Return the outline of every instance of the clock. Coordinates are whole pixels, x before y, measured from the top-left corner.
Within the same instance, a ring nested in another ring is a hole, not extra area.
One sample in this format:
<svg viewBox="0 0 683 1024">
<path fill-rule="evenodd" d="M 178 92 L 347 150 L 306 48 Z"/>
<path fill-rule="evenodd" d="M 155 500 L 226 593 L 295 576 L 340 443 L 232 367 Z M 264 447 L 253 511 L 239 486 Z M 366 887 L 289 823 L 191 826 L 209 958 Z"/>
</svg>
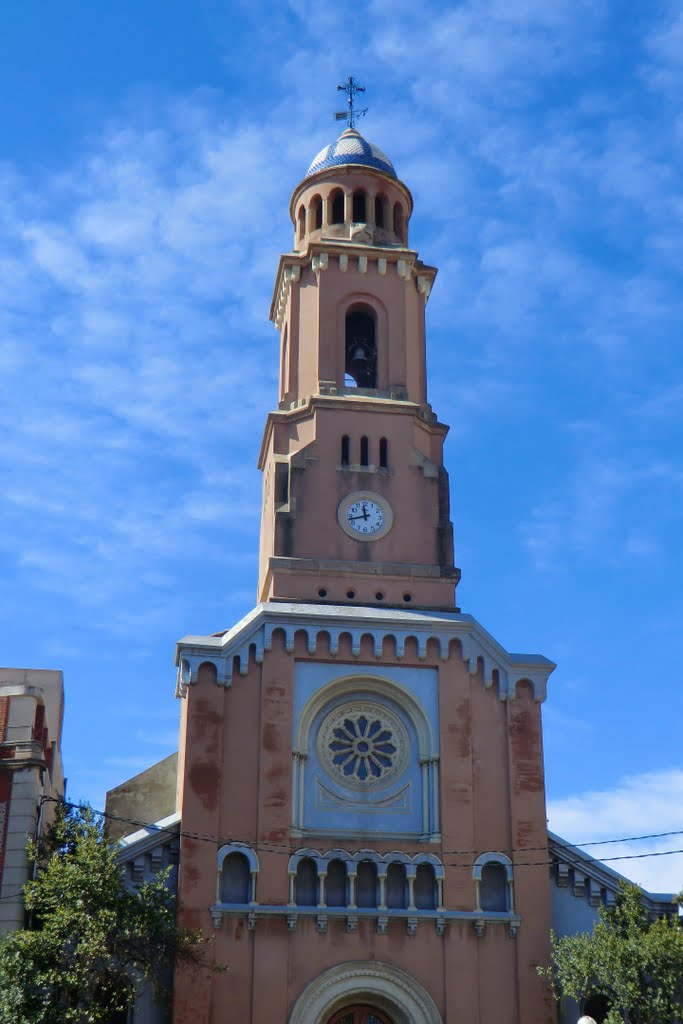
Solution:
<svg viewBox="0 0 683 1024">
<path fill-rule="evenodd" d="M 357 491 L 349 494 L 340 502 L 337 512 L 337 516 L 339 524 L 346 534 L 356 540 L 365 541 L 370 541 L 378 539 L 386 535 L 393 525 L 393 513 L 387 500 L 380 495 L 370 491 Z"/>
</svg>

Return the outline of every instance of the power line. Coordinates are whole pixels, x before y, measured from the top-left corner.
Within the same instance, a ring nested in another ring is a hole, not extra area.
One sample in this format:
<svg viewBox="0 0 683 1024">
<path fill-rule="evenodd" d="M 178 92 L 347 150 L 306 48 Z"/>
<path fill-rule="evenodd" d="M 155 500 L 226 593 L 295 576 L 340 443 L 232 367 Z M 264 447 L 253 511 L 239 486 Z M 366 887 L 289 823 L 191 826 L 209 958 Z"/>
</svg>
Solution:
<svg viewBox="0 0 683 1024">
<path fill-rule="evenodd" d="M 283 843 L 252 842 L 244 839 L 226 838 L 157 824 L 114 814 L 109 812 L 93 809 L 93 813 L 106 820 L 111 820 L 137 826 L 155 832 L 166 833 L 198 841 L 208 842 L 219 847 L 236 842 L 244 843 L 257 851 L 287 856 L 291 856 L 293 852 L 292 845 Z M 618 839 L 590 841 L 570 844 L 574 848 L 649 840 L 683 835 L 683 830 L 671 830 L 665 832 L 625 837 Z M 599 858 L 600 863 L 674 855 L 683 853 L 683 849 L 647 852 Z M 540 847 L 510 848 L 498 852 L 509 854 L 529 854 L 547 851 L 547 846 Z M 442 857 L 455 857 L 478 856 L 481 851 L 475 850 L 441 850 Z M 514 867 L 539 866 L 552 866 L 553 858 L 536 861 L 517 861 Z M 61 803 L 65 806 L 78 809 L 81 805 L 77 803 L 59 800 L 53 797 L 45 797 L 43 801 Z M 453 867 L 475 867 L 471 862 L 461 863 L 445 860 L 443 865 Z"/>
</svg>

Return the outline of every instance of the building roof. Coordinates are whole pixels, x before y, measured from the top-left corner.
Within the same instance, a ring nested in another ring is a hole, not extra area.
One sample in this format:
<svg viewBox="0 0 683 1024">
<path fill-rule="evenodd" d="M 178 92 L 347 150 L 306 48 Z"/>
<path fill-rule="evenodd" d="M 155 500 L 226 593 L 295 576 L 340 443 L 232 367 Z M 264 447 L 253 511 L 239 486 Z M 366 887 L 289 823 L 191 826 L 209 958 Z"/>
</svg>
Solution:
<svg viewBox="0 0 683 1024">
<path fill-rule="evenodd" d="M 378 147 L 364 139 L 357 130 L 348 127 L 335 142 L 327 146 L 317 154 L 306 173 L 307 177 L 332 167 L 344 165 L 361 165 L 371 167 L 382 171 L 396 178 L 396 171 L 390 160 Z"/>
</svg>

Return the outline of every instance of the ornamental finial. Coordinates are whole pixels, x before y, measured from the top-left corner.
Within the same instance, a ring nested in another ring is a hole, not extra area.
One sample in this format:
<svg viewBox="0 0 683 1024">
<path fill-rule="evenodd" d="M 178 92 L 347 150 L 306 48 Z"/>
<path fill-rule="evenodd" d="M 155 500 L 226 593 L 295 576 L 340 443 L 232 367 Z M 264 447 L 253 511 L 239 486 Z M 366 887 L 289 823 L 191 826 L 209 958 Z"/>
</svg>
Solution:
<svg viewBox="0 0 683 1024">
<path fill-rule="evenodd" d="M 349 76 L 346 82 L 337 86 L 337 91 L 341 91 L 345 92 L 348 98 L 348 111 L 335 112 L 334 117 L 336 121 L 346 120 L 347 124 L 349 128 L 354 128 L 355 122 L 367 113 L 367 107 L 361 110 L 356 110 L 354 106 L 356 94 L 365 92 L 365 87 L 357 84 L 353 77 Z"/>
</svg>

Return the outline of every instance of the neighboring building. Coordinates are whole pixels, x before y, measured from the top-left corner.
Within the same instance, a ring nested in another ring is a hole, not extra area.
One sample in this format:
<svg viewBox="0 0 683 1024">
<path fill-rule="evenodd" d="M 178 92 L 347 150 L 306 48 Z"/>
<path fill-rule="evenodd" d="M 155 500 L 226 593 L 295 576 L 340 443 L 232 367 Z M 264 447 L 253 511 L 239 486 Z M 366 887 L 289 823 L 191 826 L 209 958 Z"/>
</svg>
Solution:
<svg viewBox="0 0 683 1024">
<path fill-rule="evenodd" d="M 554 932 L 559 936 L 590 932 L 597 920 L 600 906 L 614 906 L 620 883 L 627 880 L 621 875 L 560 837 L 550 832 L 548 836 L 548 847 L 551 863 L 552 918 Z M 592 996 L 580 1006 L 566 996 L 561 1000 L 558 1016 L 559 1024 L 574 1024 L 583 1013 L 601 1024 L 610 1007 L 603 996 Z M 671 894 L 642 892 L 643 904 L 651 920 L 676 913 Z"/>
<path fill-rule="evenodd" d="M 0 932 L 21 928 L 24 924 L 22 888 L 29 878 L 30 867 L 26 847 L 28 838 L 35 838 L 41 829 L 54 816 L 55 799 L 63 796 L 65 787 L 61 754 L 61 743 L 64 706 L 63 676 L 61 672 L 50 670 L 0 668 Z"/>
<path fill-rule="evenodd" d="M 448 479 L 441 453 L 447 430 L 427 401 L 424 310 L 437 272 L 408 245 L 412 198 L 386 156 L 351 128 L 317 156 L 290 201 L 295 248 L 280 259 L 271 313 L 280 334 L 279 406 L 267 418 L 259 464 L 264 474 L 258 606 L 227 632 L 185 637 L 177 646 L 181 728 L 175 795 L 166 761 L 109 794 L 107 808 L 121 818 L 144 819 L 144 793 L 153 791 L 157 815 L 169 815 L 164 829 L 179 827 L 179 923 L 212 936 L 216 960 L 230 969 L 214 976 L 175 971 L 173 1024 L 550 1024 L 558 1017 L 551 991 L 536 969 L 550 960 L 550 930 L 589 926 L 600 904 L 612 900 L 620 876 L 547 832 L 540 707 L 554 663 L 537 654 L 509 654 L 477 621 L 457 608 Z M 151 829 L 127 837 L 119 852 L 131 879 L 176 858 L 175 834 Z M 140 1005 L 134 1021 L 150 1020 Z"/>
<path fill-rule="evenodd" d="M 177 772 L 178 756 L 176 752 L 106 793 L 107 829 L 110 839 L 114 842 L 136 830 L 145 823 L 156 822 L 175 811 L 176 806 Z"/>
</svg>

